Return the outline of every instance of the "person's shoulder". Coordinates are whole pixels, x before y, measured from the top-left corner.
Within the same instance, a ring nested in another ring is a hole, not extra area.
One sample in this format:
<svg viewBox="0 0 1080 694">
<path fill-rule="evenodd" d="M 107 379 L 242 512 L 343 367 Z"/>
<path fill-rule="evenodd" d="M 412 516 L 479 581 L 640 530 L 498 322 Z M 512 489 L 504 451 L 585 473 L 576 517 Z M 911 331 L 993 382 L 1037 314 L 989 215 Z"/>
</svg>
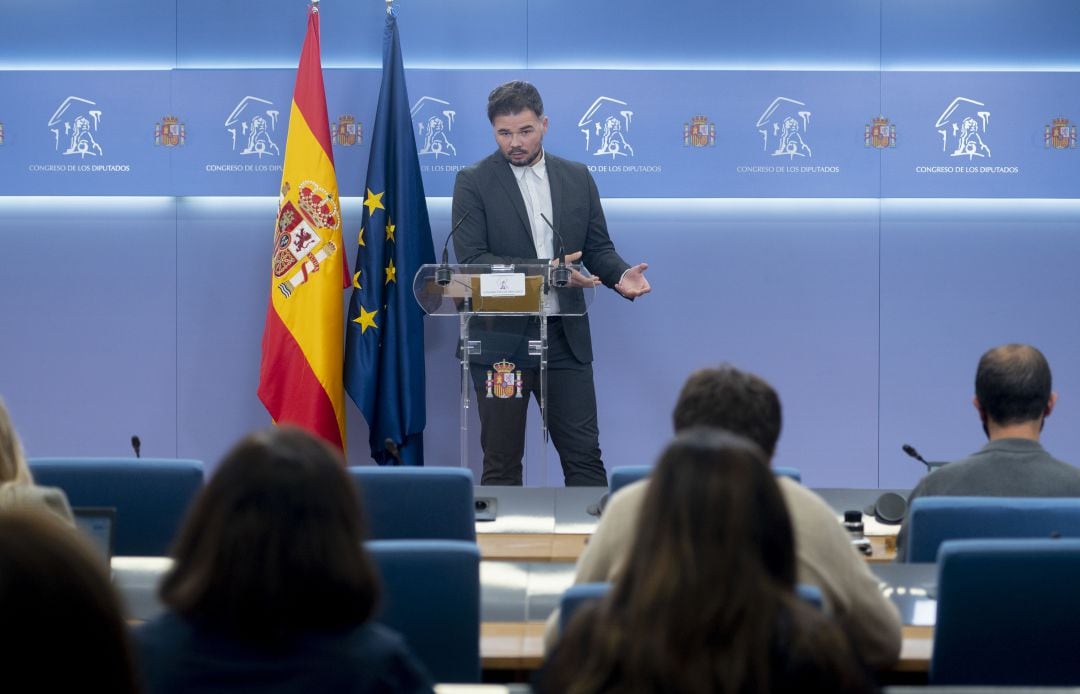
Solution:
<svg viewBox="0 0 1080 694">
<path fill-rule="evenodd" d="M 649 487 L 649 479 L 647 477 L 636 481 L 624 487 L 611 496 L 601 516 L 601 522 L 606 518 L 618 518 L 622 519 L 629 515 L 636 516 L 639 512 Z"/>
<path fill-rule="evenodd" d="M 794 525 L 798 525 L 798 518 L 802 516 L 813 516 L 822 517 L 826 516 L 838 521 L 838 515 L 824 499 L 814 492 L 800 483 L 786 476 L 777 476 L 777 482 L 789 511 Z"/>
<path fill-rule="evenodd" d="M 571 172 L 578 175 L 589 175 L 588 167 L 584 163 L 568 159 L 552 154 L 546 150 L 544 155 L 548 165 L 555 167 L 565 172 Z"/>
<path fill-rule="evenodd" d="M 375 686 L 374 691 L 421 692 L 432 692 L 429 675 L 409 649 L 403 637 L 391 629 L 375 622 L 370 621 L 353 629 L 348 636 L 348 649 L 359 679 L 368 678 Z"/>
</svg>

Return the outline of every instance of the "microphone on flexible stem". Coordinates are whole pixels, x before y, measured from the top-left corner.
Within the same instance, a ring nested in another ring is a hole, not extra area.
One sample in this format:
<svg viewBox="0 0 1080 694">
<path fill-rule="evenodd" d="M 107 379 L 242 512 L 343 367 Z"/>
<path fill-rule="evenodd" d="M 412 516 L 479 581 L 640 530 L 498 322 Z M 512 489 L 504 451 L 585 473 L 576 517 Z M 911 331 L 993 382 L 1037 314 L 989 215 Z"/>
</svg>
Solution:
<svg viewBox="0 0 1080 694">
<path fill-rule="evenodd" d="M 467 210 L 454 226 L 446 238 L 442 252 L 441 261 L 441 266 L 437 269 L 435 274 L 436 282 L 439 286 L 447 286 L 450 282 L 453 273 L 449 267 L 448 260 L 448 244 L 450 239 L 462 224 L 469 216 L 472 210 Z"/>
<path fill-rule="evenodd" d="M 136 458 L 141 458 L 141 439 L 136 435 L 131 436 L 131 445 L 134 451 Z"/>
<path fill-rule="evenodd" d="M 400 466 L 404 465 L 398 446 L 391 438 L 386 438 L 384 442 L 384 446 L 387 451 L 394 459 L 396 465 Z"/>
<path fill-rule="evenodd" d="M 939 467 L 941 464 L 935 465 L 925 460 L 917 451 L 914 447 L 908 444 L 903 444 L 902 449 L 907 455 L 923 463 L 926 467 L 928 472 L 932 471 L 935 467 Z"/>
<path fill-rule="evenodd" d="M 566 287 L 570 281 L 571 272 L 565 261 L 565 245 L 561 236 L 543 213 L 541 213 L 541 217 L 551 230 L 558 244 L 556 253 L 558 260 L 552 272 L 552 284 L 556 287 Z"/>
</svg>

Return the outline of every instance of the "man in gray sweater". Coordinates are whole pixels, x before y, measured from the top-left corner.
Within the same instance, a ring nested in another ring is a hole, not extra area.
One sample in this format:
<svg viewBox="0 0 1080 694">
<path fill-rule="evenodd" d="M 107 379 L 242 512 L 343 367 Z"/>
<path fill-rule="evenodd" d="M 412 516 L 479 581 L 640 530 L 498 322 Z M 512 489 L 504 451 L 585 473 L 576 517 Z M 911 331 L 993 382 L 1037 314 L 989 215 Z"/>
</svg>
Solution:
<svg viewBox="0 0 1080 694">
<path fill-rule="evenodd" d="M 1052 457 L 1040 444 L 1040 435 L 1046 419 L 1052 412 L 1058 396 L 1052 390 L 1050 369 L 1044 354 L 1030 345 L 1009 344 L 988 350 L 979 361 L 976 375 L 974 404 L 989 442 L 980 450 L 967 458 L 950 463 L 925 476 L 910 494 L 909 502 L 921 496 L 1080 497 L 1080 469 Z M 897 537 L 897 561 L 906 556 L 907 519 Z"/>
</svg>

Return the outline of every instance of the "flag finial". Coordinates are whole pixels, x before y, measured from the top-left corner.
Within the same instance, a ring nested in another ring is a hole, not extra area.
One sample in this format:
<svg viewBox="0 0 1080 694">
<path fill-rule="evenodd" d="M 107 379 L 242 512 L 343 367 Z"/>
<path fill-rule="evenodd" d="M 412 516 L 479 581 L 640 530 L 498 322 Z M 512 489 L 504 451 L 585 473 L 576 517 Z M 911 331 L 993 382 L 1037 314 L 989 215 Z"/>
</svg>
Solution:
<svg viewBox="0 0 1080 694">
<path fill-rule="evenodd" d="M 389 16 L 393 14 L 393 0 L 385 0 L 386 8 L 386 12 Z"/>
<path fill-rule="evenodd" d="M 311 4 L 311 8 L 313 12 L 318 13 L 319 11 L 319 6 L 320 0 L 310 0 Z"/>
</svg>

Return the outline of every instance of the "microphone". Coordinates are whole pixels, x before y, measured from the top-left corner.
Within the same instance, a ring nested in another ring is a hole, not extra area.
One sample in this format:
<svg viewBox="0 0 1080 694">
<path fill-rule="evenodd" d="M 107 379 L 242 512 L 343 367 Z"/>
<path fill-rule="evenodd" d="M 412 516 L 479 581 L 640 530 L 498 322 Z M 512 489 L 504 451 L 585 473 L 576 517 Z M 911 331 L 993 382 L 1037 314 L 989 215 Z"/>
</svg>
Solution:
<svg viewBox="0 0 1080 694">
<path fill-rule="evenodd" d="M 437 285 L 442 286 L 446 286 L 450 283 L 452 275 L 448 262 L 448 244 L 453 235 L 469 216 L 472 210 L 467 210 L 464 214 L 452 228 L 445 240 L 441 258 L 441 265 L 436 271 L 435 276 Z"/>
<path fill-rule="evenodd" d="M 141 458 L 141 439 L 136 435 L 131 436 L 131 445 L 134 451 L 136 458 Z"/>
<path fill-rule="evenodd" d="M 919 461 L 925 465 L 928 473 L 945 465 L 947 462 L 930 462 L 924 459 L 913 446 L 907 444 L 903 444 L 902 447 L 903 452 L 909 456 Z"/>
<path fill-rule="evenodd" d="M 396 465 L 400 466 L 404 465 L 398 446 L 391 438 L 386 438 L 384 442 L 384 446 L 387 451 L 394 459 Z"/>
<path fill-rule="evenodd" d="M 540 215 L 545 223 L 549 226 L 558 244 L 556 253 L 558 260 L 552 272 L 552 284 L 557 287 L 564 287 L 569 284 L 571 274 L 570 269 L 565 262 L 565 245 L 561 236 L 555 229 L 553 225 L 542 212 Z"/>
</svg>

